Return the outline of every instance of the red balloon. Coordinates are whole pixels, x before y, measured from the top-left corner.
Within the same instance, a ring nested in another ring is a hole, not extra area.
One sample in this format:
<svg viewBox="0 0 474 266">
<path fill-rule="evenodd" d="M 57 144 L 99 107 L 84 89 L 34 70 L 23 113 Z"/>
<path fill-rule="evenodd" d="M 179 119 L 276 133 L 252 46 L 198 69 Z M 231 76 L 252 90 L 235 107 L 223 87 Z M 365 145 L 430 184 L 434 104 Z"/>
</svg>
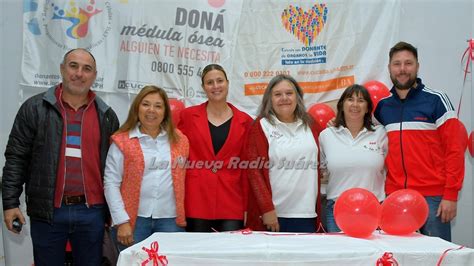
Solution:
<svg viewBox="0 0 474 266">
<path fill-rule="evenodd" d="M 383 201 L 380 222 L 380 228 L 388 234 L 399 235 L 403 235 L 410 234 L 421 228 L 426 221 L 428 216 L 429 208 L 425 198 L 417 191 L 410 189 L 404 189 L 393 192 Z"/>
<path fill-rule="evenodd" d="M 365 83 L 364 86 L 368 91 L 371 97 L 373 104 L 373 109 L 372 113 L 374 111 L 379 101 L 384 98 L 390 95 L 390 92 L 388 88 L 381 82 L 374 80 L 372 80 Z"/>
<path fill-rule="evenodd" d="M 179 124 L 178 123 L 180 119 L 180 114 L 181 110 L 185 109 L 185 106 L 183 102 L 175 98 L 170 98 L 169 101 L 170 108 L 172 116 L 173 123 L 175 126 Z"/>
<path fill-rule="evenodd" d="M 380 204 L 374 193 L 362 188 L 354 188 L 344 191 L 336 201 L 334 208 L 334 215 L 336 223 L 341 230 L 346 234 L 350 236 L 362 238 L 369 237 L 376 228 L 377 228 L 380 215 Z"/>
<path fill-rule="evenodd" d="M 468 146 L 469 152 L 472 158 L 473 156 L 474 158 L 474 131 L 471 131 L 468 142 Z"/>
<path fill-rule="evenodd" d="M 335 117 L 335 113 L 333 109 L 328 105 L 323 103 L 317 103 L 313 105 L 308 109 L 309 116 L 310 114 L 314 120 L 321 130 L 325 129 L 327 125 L 327 124 L 331 119 Z"/>
</svg>

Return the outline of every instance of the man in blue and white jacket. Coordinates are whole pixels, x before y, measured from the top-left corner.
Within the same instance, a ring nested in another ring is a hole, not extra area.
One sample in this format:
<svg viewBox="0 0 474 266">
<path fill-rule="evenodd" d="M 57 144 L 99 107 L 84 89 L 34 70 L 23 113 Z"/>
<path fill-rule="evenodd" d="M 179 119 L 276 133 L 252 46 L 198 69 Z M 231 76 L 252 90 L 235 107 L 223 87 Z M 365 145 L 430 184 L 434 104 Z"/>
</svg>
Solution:
<svg viewBox="0 0 474 266">
<path fill-rule="evenodd" d="M 386 161 L 387 173 L 385 189 L 387 195 L 397 190 L 407 188 L 418 190 L 426 199 L 430 208 L 428 219 L 420 230 L 422 234 L 440 237 L 451 242 L 451 233 L 450 222 L 456 215 L 458 194 L 462 187 L 464 176 L 464 153 L 466 145 L 466 140 L 460 137 L 462 125 L 457 116 L 451 103 L 446 94 L 426 87 L 417 76 L 419 67 L 417 49 L 407 42 L 400 42 L 390 49 L 388 66 L 391 79 L 394 85 L 390 96 L 380 101 L 376 108 L 374 115 L 377 120 L 386 127 L 389 141 L 389 147 Z"/>
</svg>

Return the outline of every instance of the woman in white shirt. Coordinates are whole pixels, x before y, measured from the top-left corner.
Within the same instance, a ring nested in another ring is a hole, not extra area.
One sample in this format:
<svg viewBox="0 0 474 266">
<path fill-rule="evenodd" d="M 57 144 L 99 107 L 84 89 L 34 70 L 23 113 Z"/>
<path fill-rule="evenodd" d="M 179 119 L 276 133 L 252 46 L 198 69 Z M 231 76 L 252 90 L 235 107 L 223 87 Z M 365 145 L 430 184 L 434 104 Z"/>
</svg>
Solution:
<svg viewBox="0 0 474 266">
<path fill-rule="evenodd" d="M 253 124 L 248 135 L 247 155 L 249 162 L 259 162 L 260 167 L 249 167 L 248 174 L 250 187 L 247 226 L 254 230 L 266 230 L 278 232 L 315 232 L 317 228 L 317 217 L 319 202 L 318 151 L 318 133 L 316 125 L 306 112 L 303 101 L 303 91 L 296 81 L 289 75 L 278 75 L 270 81 L 265 91 L 257 120 Z"/>
<path fill-rule="evenodd" d="M 385 198 L 384 185 L 386 172 L 384 166 L 384 160 L 388 149 L 386 131 L 382 125 L 374 126 L 372 120 L 373 103 L 366 88 L 358 84 L 354 84 L 346 89 L 341 96 L 337 104 L 337 115 L 334 122 L 334 127 L 329 127 L 322 131 L 319 137 L 320 149 L 320 169 L 324 177 L 328 177 L 326 215 L 326 225 L 328 233 L 341 231 L 335 221 L 333 211 L 335 202 L 340 195 L 348 189 L 357 187 L 369 190 L 381 201 Z"/>
<path fill-rule="evenodd" d="M 165 91 L 155 86 L 145 86 L 135 98 L 131 105 L 127 120 L 111 138 L 112 142 L 107 157 L 104 178 L 105 195 L 110 211 L 114 227 L 112 232 L 120 250 L 145 239 L 155 232 L 182 232 L 186 226 L 184 204 L 185 161 L 189 151 L 189 143 L 185 135 L 175 128 L 172 122 L 170 105 Z"/>
</svg>

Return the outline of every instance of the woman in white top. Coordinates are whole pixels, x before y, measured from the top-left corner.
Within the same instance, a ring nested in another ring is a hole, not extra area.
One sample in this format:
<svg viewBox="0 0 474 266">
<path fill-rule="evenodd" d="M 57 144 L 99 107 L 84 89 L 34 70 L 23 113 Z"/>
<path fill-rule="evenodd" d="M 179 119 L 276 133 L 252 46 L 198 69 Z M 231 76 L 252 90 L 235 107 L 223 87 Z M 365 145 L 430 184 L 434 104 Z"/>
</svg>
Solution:
<svg viewBox="0 0 474 266">
<path fill-rule="evenodd" d="M 110 211 L 114 227 L 112 231 L 118 248 L 122 250 L 131 245 L 145 239 L 155 232 L 183 232 L 186 225 L 184 207 L 185 163 L 189 150 L 189 145 L 187 137 L 174 127 L 171 117 L 171 111 L 166 92 L 162 89 L 155 86 L 145 86 L 135 98 L 131 105 L 127 120 L 111 138 L 112 143 L 109 149 L 104 176 L 104 183 L 105 195 Z"/>
<path fill-rule="evenodd" d="M 317 208 L 319 201 L 318 154 L 318 146 L 317 141 L 319 132 L 315 130 L 315 124 L 306 112 L 303 101 L 303 90 L 292 77 L 285 75 L 278 75 L 271 80 L 264 94 L 260 108 L 259 116 L 250 129 L 248 139 L 247 154 L 249 162 L 261 162 L 259 167 L 249 167 L 248 172 L 250 188 L 247 226 L 254 230 L 265 230 L 285 232 L 315 232 L 317 228 Z"/>
<path fill-rule="evenodd" d="M 380 125 L 374 126 L 372 120 L 373 103 L 367 89 L 360 85 L 354 84 L 346 89 L 341 96 L 337 104 L 337 114 L 333 127 L 329 127 L 322 131 L 319 137 L 320 149 L 320 169 L 324 177 L 328 177 L 326 215 L 326 226 L 328 232 L 336 232 L 340 231 L 335 221 L 333 213 L 334 203 L 341 194 L 348 189 L 355 188 L 363 188 L 373 192 L 380 202 L 385 198 L 384 188 L 385 176 L 384 160 L 387 153 L 387 138 L 385 128 Z"/>
</svg>

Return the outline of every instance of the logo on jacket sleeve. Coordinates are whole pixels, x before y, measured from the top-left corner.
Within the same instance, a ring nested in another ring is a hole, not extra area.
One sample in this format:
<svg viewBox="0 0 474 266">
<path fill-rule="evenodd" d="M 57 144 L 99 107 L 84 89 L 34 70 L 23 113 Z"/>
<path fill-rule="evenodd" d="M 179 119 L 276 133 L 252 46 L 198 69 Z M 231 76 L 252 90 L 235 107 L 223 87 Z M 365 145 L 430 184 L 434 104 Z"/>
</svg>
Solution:
<svg viewBox="0 0 474 266">
<path fill-rule="evenodd" d="M 421 116 L 417 116 L 413 118 L 413 120 L 418 121 L 428 121 L 428 118 L 426 117 Z"/>
</svg>

